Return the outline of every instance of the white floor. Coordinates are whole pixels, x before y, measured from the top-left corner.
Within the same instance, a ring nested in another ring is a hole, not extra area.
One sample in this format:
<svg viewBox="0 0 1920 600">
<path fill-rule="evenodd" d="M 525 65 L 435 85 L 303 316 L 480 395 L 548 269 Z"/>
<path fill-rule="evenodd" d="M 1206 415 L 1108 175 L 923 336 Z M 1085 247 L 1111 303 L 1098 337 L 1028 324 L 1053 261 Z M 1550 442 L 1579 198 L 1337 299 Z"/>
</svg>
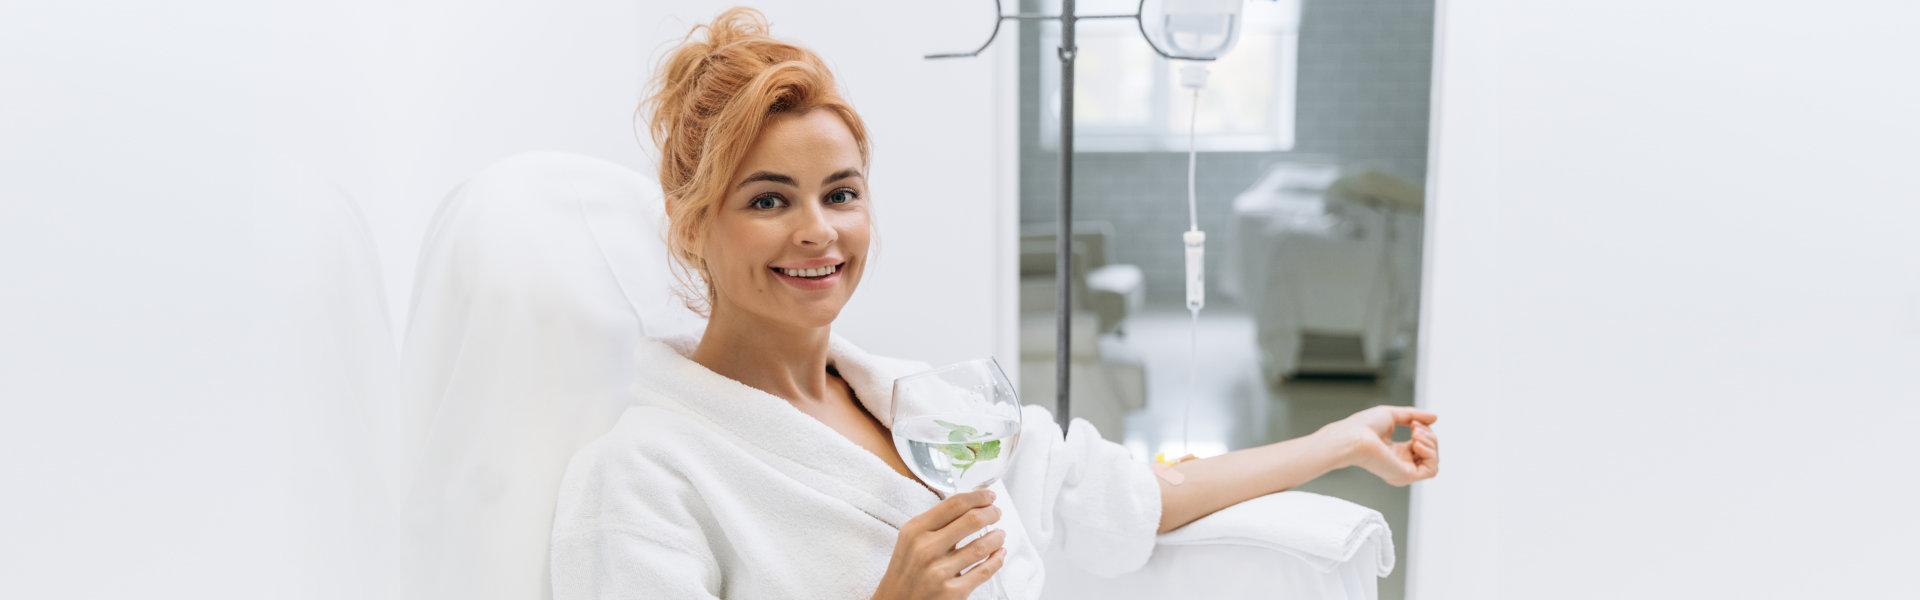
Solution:
<svg viewBox="0 0 1920 600">
<path fill-rule="evenodd" d="M 1138 455 L 1149 456 L 1160 451 L 1175 456 L 1184 454 L 1182 428 L 1190 388 L 1198 387 L 1190 406 L 1187 443 L 1196 455 L 1206 456 L 1309 434 L 1321 426 L 1368 407 L 1383 404 L 1412 404 L 1412 360 L 1392 361 L 1386 375 L 1379 378 L 1298 378 L 1273 387 L 1263 383 L 1257 364 L 1253 320 L 1243 311 L 1230 307 L 1208 307 L 1198 319 L 1198 361 L 1194 360 L 1192 319 L 1185 309 L 1151 309 L 1128 317 L 1126 341 L 1148 360 L 1148 408 L 1127 418 L 1126 444 Z M 1393 530 L 1397 565 L 1392 575 L 1380 581 L 1381 600 L 1403 600 L 1409 489 L 1392 487 L 1356 467 L 1330 473 L 1297 489 L 1343 498 L 1382 511 Z M 1189 386 L 1190 371 L 1197 363 L 1197 386 Z"/>
</svg>

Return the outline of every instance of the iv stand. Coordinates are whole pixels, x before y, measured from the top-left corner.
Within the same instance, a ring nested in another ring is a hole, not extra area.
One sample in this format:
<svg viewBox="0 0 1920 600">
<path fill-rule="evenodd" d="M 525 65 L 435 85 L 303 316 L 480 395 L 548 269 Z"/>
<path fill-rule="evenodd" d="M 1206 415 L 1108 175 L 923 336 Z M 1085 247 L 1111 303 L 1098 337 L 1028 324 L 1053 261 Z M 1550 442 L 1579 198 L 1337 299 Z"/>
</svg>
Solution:
<svg viewBox="0 0 1920 600">
<path fill-rule="evenodd" d="M 1070 423 L 1069 373 L 1071 328 L 1070 320 L 1073 234 L 1072 219 L 1074 68 L 1077 49 L 1075 38 L 1076 22 L 1080 20 L 1130 18 L 1135 20 L 1142 37 L 1157 54 L 1169 59 L 1211 61 L 1211 58 L 1173 55 L 1160 48 L 1146 32 L 1142 16 L 1145 0 L 1140 0 L 1133 14 L 1075 15 L 1075 0 L 1062 0 L 1061 15 L 1028 13 L 1004 14 L 1001 0 L 995 0 L 997 18 L 988 40 L 972 52 L 929 54 L 926 59 L 964 58 L 977 56 L 993 43 L 1004 20 L 1040 21 L 1057 19 L 1061 24 L 1061 44 L 1056 51 L 1061 64 L 1060 147 L 1060 197 L 1058 205 L 1056 323 L 1056 420 L 1064 431 Z"/>
</svg>

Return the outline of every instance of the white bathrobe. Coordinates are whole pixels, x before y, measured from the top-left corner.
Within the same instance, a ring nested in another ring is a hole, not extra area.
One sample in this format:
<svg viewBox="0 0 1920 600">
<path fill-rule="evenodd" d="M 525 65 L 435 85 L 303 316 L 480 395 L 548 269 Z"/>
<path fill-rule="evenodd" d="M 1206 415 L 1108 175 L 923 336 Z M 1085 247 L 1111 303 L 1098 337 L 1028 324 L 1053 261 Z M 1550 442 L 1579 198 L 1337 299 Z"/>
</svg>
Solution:
<svg viewBox="0 0 1920 600">
<path fill-rule="evenodd" d="M 551 572 L 555 600 L 627 598 L 869 598 L 885 572 L 901 526 L 940 501 L 928 488 L 897 473 L 881 459 L 783 400 L 715 373 L 686 358 L 696 339 L 644 340 L 635 354 L 647 379 L 637 384 L 634 402 L 612 430 L 574 455 L 562 483 L 553 525 Z M 1152 553 L 1161 508 L 1158 483 L 1146 465 L 1078 419 L 1064 436 L 1048 411 L 1028 405 L 1012 466 L 995 489 L 1009 555 L 998 578 L 1013 599 L 1039 598 L 1043 584 L 1042 552 L 1104 576 L 1139 569 Z M 928 367 L 924 364 L 872 356 L 835 335 L 828 358 L 869 413 L 890 426 L 892 381 Z M 980 587 L 974 597 L 987 597 L 988 586 Z"/>
</svg>

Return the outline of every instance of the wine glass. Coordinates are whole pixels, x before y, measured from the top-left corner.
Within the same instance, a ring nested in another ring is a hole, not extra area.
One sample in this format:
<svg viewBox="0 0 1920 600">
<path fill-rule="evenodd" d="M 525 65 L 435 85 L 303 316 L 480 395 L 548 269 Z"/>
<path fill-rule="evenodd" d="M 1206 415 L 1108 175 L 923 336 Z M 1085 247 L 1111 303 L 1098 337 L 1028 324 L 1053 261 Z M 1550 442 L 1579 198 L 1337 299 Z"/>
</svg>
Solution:
<svg viewBox="0 0 1920 600">
<path fill-rule="evenodd" d="M 1018 445 L 1021 428 L 1021 407 L 1015 390 L 996 361 L 991 357 L 966 361 L 896 379 L 892 397 L 892 435 L 897 451 L 914 474 L 944 500 L 955 493 L 987 488 L 1004 474 Z M 1008 598 L 998 579 L 988 579 L 999 598 Z M 961 546 L 995 528 L 990 526 L 962 541 Z"/>
</svg>

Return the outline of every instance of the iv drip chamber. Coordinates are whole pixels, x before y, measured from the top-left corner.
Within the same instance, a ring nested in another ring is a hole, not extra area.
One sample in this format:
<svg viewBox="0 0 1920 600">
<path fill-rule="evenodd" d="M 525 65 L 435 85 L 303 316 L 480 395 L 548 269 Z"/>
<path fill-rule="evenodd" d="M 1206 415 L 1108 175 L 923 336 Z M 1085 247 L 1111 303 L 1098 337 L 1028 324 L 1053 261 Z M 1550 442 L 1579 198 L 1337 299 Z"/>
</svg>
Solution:
<svg viewBox="0 0 1920 600">
<path fill-rule="evenodd" d="M 1189 310 L 1197 312 L 1204 306 L 1204 247 L 1205 235 L 1203 231 L 1194 230 L 1183 233 L 1185 249 L 1186 275 L 1186 304 Z"/>
</svg>

